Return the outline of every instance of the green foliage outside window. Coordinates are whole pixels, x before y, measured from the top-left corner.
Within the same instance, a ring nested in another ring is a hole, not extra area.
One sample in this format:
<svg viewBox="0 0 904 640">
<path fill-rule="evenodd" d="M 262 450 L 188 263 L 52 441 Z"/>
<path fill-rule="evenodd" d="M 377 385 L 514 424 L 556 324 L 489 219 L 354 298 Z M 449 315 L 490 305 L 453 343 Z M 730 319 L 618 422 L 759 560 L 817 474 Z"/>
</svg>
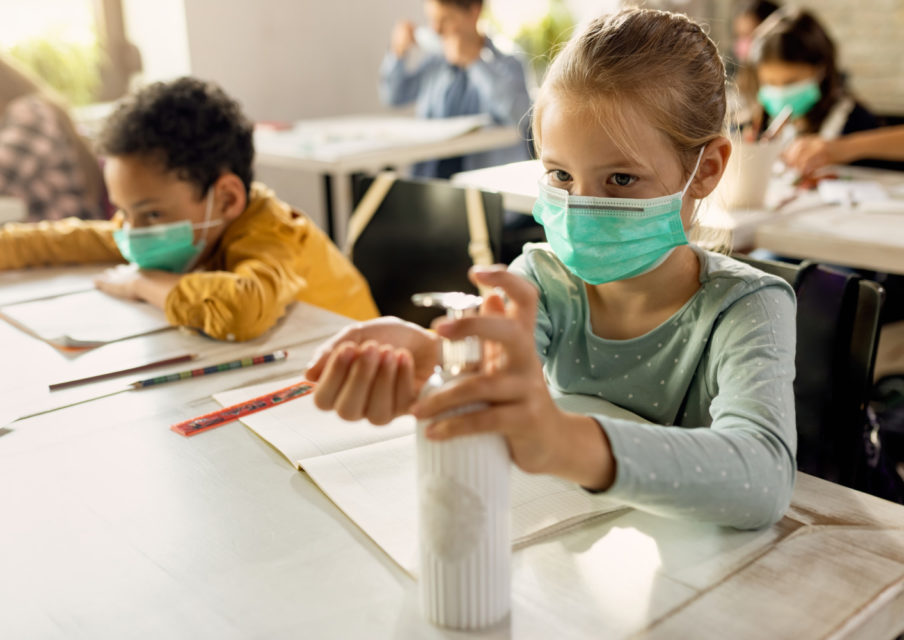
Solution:
<svg viewBox="0 0 904 640">
<path fill-rule="evenodd" d="M 540 19 L 530 24 L 524 24 L 514 36 L 514 40 L 527 55 L 538 79 L 542 79 L 547 67 L 561 47 L 571 36 L 575 23 L 573 16 L 565 5 L 564 0 L 550 0 L 548 12 Z"/>
<path fill-rule="evenodd" d="M 58 93 L 71 105 L 84 105 L 95 101 L 100 84 L 100 50 L 96 43 L 87 44 L 68 42 L 55 38 L 44 36 L 23 41 L 9 48 L 8 54 L 19 62 Z"/>
</svg>

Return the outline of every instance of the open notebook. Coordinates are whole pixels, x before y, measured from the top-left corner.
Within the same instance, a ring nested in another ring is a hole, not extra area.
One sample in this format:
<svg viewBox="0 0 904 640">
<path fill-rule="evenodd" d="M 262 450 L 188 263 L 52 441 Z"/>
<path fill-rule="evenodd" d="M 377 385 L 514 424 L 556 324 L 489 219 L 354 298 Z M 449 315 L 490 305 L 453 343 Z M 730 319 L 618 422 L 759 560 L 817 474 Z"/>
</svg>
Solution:
<svg viewBox="0 0 904 640">
<path fill-rule="evenodd" d="M 416 467 L 413 416 L 404 416 L 383 427 L 376 427 L 364 421 L 346 422 L 331 412 L 323 412 L 315 407 L 310 395 L 243 418 L 242 422 L 280 452 L 296 467 L 305 471 L 331 500 L 409 574 L 417 576 L 417 516 Z M 573 484 L 551 476 L 525 474 L 513 466 L 511 479 L 512 533 L 513 547 L 518 548 L 599 515 L 628 508 L 601 495 L 590 494 Z M 214 394 L 214 398 L 226 407 L 299 382 L 297 377 Z M 562 407 L 578 411 L 593 411 L 621 417 L 633 415 L 608 403 L 583 396 L 565 396 L 557 400 Z"/>
<path fill-rule="evenodd" d="M 89 348 L 170 328 L 163 311 L 146 303 L 117 298 L 95 289 L 91 289 L 57 296 L 0 306 L 0 316 L 20 329 L 58 348 Z"/>
</svg>

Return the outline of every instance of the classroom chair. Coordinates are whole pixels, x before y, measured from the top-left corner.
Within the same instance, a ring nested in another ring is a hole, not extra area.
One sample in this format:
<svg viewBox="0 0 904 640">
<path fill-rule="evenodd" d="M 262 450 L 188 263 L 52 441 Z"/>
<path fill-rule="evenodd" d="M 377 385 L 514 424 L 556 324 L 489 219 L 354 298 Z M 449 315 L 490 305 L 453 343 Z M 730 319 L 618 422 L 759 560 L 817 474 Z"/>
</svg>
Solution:
<svg viewBox="0 0 904 640">
<path fill-rule="evenodd" d="M 444 181 L 394 178 L 385 193 L 373 194 L 374 177 L 358 176 L 353 183 L 355 211 L 350 222 L 350 236 L 346 244 L 346 251 L 368 282 L 378 308 L 383 315 L 393 315 L 426 327 L 440 312 L 434 309 L 415 307 L 411 302 L 412 293 L 435 291 L 456 291 L 477 292 L 466 275 L 476 259 L 486 264 L 500 261 L 503 207 L 501 194 L 470 189 L 485 222 L 485 232 L 469 223 L 467 211 L 467 188 Z M 374 200 L 375 209 L 363 229 L 356 231 L 356 220 L 366 199 Z M 485 243 L 477 236 L 486 233 Z"/>
<path fill-rule="evenodd" d="M 884 290 L 877 284 L 853 274 L 811 262 L 796 264 L 754 259 L 736 254 L 738 259 L 786 280 L 794 287 L 797 297 L 797 325 L 796 376 L 794 384 L 798 439 L 797 467 L 802 471 L 850 487 L 873 492 L 870 480 L 870 435 L 866 413 L 870 396 Z"/>
</svg>

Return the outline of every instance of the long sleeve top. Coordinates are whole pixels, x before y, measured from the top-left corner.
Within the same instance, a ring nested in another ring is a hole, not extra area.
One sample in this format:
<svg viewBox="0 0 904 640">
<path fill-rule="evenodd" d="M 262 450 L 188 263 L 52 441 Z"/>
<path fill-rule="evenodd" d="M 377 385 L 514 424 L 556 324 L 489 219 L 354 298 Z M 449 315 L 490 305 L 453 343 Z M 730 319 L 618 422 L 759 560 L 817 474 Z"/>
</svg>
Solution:
<svg viewBox="0 0 904 640">
<path fill-rule="evenodd" d="M 395 106 L 415 103 L 415 112 L 419 117 L 436 118 L 480 114 L 489 114 L 495 124 L 515 126 L 526 132 L 527 116 L 531 103 L 526 83 L 524 67 L 518 57 L 501 52 L 487 37 L 481 57 L 464 69 L 450 65 L 441 54 L 427 55 L 414 69 L 408 69 L 406 57 L 400 58 L 388 51 L 380 68 L 380 95 L 384 103 Z M 465 156 L 462 163 L 462 171 L 528 159 L 528 147 L 523 143 L 508 147 Z M 431 163 L 423 163 L 419 175 L 430 175 Z"/>
<path fill-rule="evenodd" d="M 182 276 L 166 298 L 165 311 L 170 324 L 198 328 L 215 339 L 251 340 L 273 326 L 291 302 L 299 300 L 360 320 L 376 317 L 378 313 L 365 279 L 325 235 L 303 214 L 282 203 L 264 185 L 254 184 L 246 210 L 226 228 L 209 257 L 194 271 Z M 0 270 L 52 264 L 124 261 L 111 236 L 121 222 L 119 218 L 109 221 L 84 221 L 71 218 L 60 221 L 31 224 L 8 224 L 0 229 Z"/>
<path fill-rule="evenodd" d="M 616 478 L 608 494 L 629 504 L 664 515 L 697 519 L 745 529 L 767 526 L 779 520 L 790 502 L 795 476 L 796 434 L 793 388 L 796 333 L 794 292 L 786 282 L 724 256 L 693 247 L 701 262 L 700 289 L 670 319 L 644 335 L 624 341 L 599 338 L 591 329 L 588 301 L 583 282 L 570 273 L 545 244 L 529 245 L 510 268 L 538 286 L 540 294 L 535 340 L 549 385 L 560 392 L 595 395 L 629 410 L 652 423 L 594 415 L 609 440 L 616 463 Z"/>
</svg>

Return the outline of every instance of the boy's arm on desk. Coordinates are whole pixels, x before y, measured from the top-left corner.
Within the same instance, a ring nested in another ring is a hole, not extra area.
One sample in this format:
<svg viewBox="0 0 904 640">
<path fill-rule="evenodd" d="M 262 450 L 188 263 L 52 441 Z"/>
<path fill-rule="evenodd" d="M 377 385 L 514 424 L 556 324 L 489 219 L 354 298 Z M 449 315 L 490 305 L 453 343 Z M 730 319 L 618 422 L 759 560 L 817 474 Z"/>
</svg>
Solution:
<svg viewBox="0 0 904 640">
<path fill-rule="evenodd" d="M 63 220 L 32 223 L 8 223 L 0 228 L 0 270 L 6 270 L 47 265 L 124 262 L 111 234 L 119 225 L 114 221 L 86 221 L 75 218 L 68 218 Z"/>
<path fill-rule="evenodd" d="M 306 225 L 286 226 L 242 232 L 241 228 L 229 229 L 222 241 L 223 249 L 207 266 L 212 270 L 183 275 L 166 297 L 165 312 L 170 323 L 201 329 L 209 336 L 220 339 L 248 340 L 258 336 L 273 326 L 293 301 L 299 300 L 357 320 L 376 317 L 377 312 L 364 279 L 319 230 L 310 223 Z"/>
</svg>

